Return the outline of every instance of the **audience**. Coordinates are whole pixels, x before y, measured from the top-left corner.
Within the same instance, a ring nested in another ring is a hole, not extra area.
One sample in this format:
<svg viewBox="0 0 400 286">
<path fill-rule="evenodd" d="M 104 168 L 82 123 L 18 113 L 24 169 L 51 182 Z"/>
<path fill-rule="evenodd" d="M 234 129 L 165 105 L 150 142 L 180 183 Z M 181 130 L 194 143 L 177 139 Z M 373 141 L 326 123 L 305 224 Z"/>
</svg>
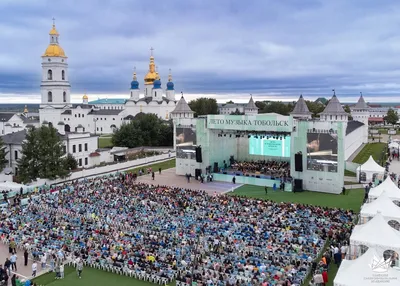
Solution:
<svg viewBox="0 0 400 286">
<path fill-rule="evenodd" d="M 139 273 L 144 273 L 197 285 L 300 285 L 313 266 L 313 262 L 322 250 L 328 238 L 334 243 L 335 239 L 347 238 L 354 218 L 354 212 L 299 204 L 281 203 L 221 195 L 210 196 L 206 192 L 170 187 L 137 183 L 132 175 L 121 175 L 113 177 L 104 177 L 77 182 L 52 188 L 49 192 L 30 198 L 30 203 L 26 207 L 12 206 L 1 214 L 0 230 L 3 238 L 16 245 L 28 249 L 36 261 L 52 262 L 57 266 L 68 257 L 82 259 L 88 264 L 97 263 L 103 266 L 111 266 Z M 267 165 L 276 168 L 285 168 L 284 164 L 274 162 Z M 37 265 L 31 268 L 35 276 Z"/>
</svg>

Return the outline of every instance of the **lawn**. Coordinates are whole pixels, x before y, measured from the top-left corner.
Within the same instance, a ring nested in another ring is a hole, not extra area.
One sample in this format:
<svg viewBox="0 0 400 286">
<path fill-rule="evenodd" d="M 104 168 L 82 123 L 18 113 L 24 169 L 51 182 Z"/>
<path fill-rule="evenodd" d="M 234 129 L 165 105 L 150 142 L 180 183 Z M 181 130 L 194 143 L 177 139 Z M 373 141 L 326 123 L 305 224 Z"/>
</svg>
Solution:
<svg viewBox="0 0 400 286">
<path fill-rule="evenodd" d="M 48 273 L 41 276 L 33 280 L 35 282 L 39 285 L 64 286 L 86 286 L 88 285 L 105 286 L 115 285 L 120 286 L 146 286 L 155 285 L 155 284 L 126 276 L 116 274 L 109 272 L 88 267 L 85 267 L 82 273 L 82 277 L 80 280 L 77 276 L 75 269 L 72 267 L 65 267 L 65 278 L 60 280 L 55 280 L 55 273 Z M 172 283 L 168 285 L 175 285 L 175 283 Z"/>
<path fill-rule="evenodd" d="M 113 145 L 111 141 L 112 137 L 99 137 L 98 140 L 98 147 L 101 148 L 112 148 L 113 146 Z"/>
<path fill-rule="evenodd" d="M 356 177 L 356 173 L 353 172 L 348 170 L 345 170 L 344 175 L 345 176 L 352 177 Z"/>
<path fill-rule="evenodd" d="M 176 159 L 172 159 L 170 160 L 169 160 L 148 165 L 141 167 L 139 167 L 128 170 L 128 172 L 132 172 L 135 173 L 139 171 L 139 170 L 143 168 L 143 169 L 152 168 L 152 170 L 158 171 L 159 167 L 160 168 L 163 170 L 164 170 L 176 167 L 175 160 Z"/>
<path fill-rule="evenodd" d="M 377 163 L 380 163 L 383 154 L 385 162 L 386 160 L 387 143 L 369 143 L 364 146 L 364 147 L 357 155 L 353 160 L 354 163 L 362 164 L 366 162 L 369 158 L 372 154 L 372 156 Z"/>
<path fill-rule="evenodd" d="M 306 191 L 299 193 L 275 191 L 270 188 L 267 196 L 263 186 L 244 185 L 236 189 L 231 195 L 247 196 L 248 197 L 271 200 L 277 202 L 289 202 L 314 205 L 327 207 L 349 209 L 359 212 L 364 196 L 364 189 L 355 189 L 347 190 L 346 195 L 338 195 Z"/>
</svg>

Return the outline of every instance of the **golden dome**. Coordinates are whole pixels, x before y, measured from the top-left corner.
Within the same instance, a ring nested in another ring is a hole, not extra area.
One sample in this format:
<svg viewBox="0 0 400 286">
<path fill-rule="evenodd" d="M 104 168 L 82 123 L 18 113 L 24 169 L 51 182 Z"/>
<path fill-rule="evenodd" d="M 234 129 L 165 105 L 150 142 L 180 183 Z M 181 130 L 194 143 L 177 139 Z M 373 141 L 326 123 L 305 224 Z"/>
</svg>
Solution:
<svg viewBox="0 0 400 286">
<path fill-rule="evenodd" d="M 26 113 L 24 114 L 28 113 L 28 109 L 26 104 L 23 112 Z"/>
<path fill-rule="evenodd" d="M 152 53 L 153 49 L 152 47 L 151 49 L 151 53 L 149 66 L 149 70 L 144 79 L 146 85 L 151 84 L 153 84 L 155 80 L 156 80 L 158 75 L 156 72 L 155 68 L 154 57 Z"/>
<path fill-rule="evenodd" d="M 85 94 L 84 93 L 83 100 L 88 100 L 88 96 Z"/>
<path fill-rule="evenodd" d="M 51 30 L 49 33 L 50 35 L 54 35 L 58 36 L 59 34 L 55 27 L 54 23 Z"/>
<path fill-rule="evenodd" d="M 50 44 L 47 48 L 44 54 L 43 53 L 43 57 L 66 57 L 64 50 L 58 45 L 56 44 Z"/>
</svg>

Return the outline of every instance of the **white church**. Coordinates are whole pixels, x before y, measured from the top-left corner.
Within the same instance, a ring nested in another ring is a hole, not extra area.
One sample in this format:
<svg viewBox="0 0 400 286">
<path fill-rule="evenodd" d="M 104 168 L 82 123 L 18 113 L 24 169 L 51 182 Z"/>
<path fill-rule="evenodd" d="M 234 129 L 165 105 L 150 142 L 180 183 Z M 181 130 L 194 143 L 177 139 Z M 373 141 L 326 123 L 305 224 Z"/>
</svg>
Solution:
<svg viewBox="0 0 400 286">
<path fill-rule="evenodd" d="M 40 123 L 49 124 L 55 127 L 62 132 L 72 132 L 82 128 L 84 132 L 89 132 L 93 134 L 110 134 L 123 123 L 134 119 L 135 115 L 139 113 L 150 113 L 158 115 L 159 117 L 169 121 L 171 113 L 175 108 L 177 104 L 172 76 L 170 71 L 168 81 L 164 90 L 158 72 L 157 73 L 152 48 L 148 72 L 144 78 L 144 86 L 143 97 L 141 93 L 135 70 L 130 88 L 130 97 L 126 99 L 102 99 L 91 102 L 86 94 L 82 97 L 82 104 L 71 104 L 70 86 L 68 75 L 68 59 L 59 42 L 59 34 L 54 24 L 50 32 L 50 43 L 42 57 L 41 105 L 39 111 L 40 119 Z"/>
</svg>

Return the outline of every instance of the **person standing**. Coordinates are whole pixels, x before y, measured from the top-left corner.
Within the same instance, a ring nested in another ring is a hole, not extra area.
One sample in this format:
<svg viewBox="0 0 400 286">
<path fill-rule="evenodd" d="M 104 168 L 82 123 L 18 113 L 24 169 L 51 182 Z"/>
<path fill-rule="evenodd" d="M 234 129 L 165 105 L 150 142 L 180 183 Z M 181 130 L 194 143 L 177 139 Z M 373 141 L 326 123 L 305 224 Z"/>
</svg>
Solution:
<svg viewBox="0 0 400 286">
<path fill-rule="evenodd" d="M 232 183 L 235 184 L 236 182 L 236 177 L 234 176 L 232 180 Z"/>
<path fill-rule="evenodd" d="M 162 169 L 160 167 L 159 169 L 159 173 L 161 176 L 161 173 Z"/>
<path fill-rule="evenodd" d="M 80 279 L 81 277 L 81 276 L 83 269 L 83 264 L 82 260 L 79 260 L 77 264 L 77 274 Z"/>
<path fill-rule="evenodd" d="M 16 266 L 17 256 L 15 252 L 10 258 L 11 263 L 11 267 L 13 271 L 17 271 L 17 264 Z"/>
<path fill-rule="evenodd" d="M 155 180 L 155 172 L 152 172 L 152 180 Z"/>
<path fill-rule="evenodd" d="M 60 279 L 63 279 L 64 277 L 64 265 L 62 262 L 60 265 Z"/>
<path fill-rule="evenodd" d="M 17 281 L 16 282 L 17 279 L 16 274 L 14 274 L 11 279 L 11 284 L 12 286 L 16 286 L 17 284 L 16 285 Z"/>
<path fill-rule="evenodd" d="M 5 273 L 6 272 L 7 272 L 9 276 L 10 274 L 11 276 L 11 262 L 7 257 L 6 260 L 4 264 Z"/>
<path fill-rule="evenodd" d="M 28 253 L 27 249 L 25 249 L 24 254 L 24 266 L 27 266 L 28 264 Z"/>
<path fill-rule="evenodd" d="M 269 187 L 265 186 L 265 194 L 268 195 L 268 188 Z"/>
<path fill-rule="evenodd" d="M 32 276 L 35 277 L 36 277 L 37 269 L 37 263 L 35 260 L 32 265 Z"/>
<path fill-rule="evenodd" d="M 345 195 L 346 191 L 346 189 L 343 185 L 342 191 L 342 195 Z"/>
</svg>

